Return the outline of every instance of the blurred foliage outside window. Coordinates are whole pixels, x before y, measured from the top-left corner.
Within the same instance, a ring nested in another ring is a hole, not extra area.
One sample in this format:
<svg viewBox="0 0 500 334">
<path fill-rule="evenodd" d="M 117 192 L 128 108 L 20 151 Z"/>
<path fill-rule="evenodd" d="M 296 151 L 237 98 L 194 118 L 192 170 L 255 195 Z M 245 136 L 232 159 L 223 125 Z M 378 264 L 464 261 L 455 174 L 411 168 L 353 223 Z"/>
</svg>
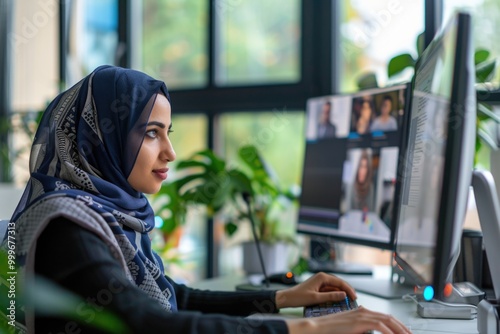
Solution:
<svg viewBox="0 0 500 334">
<path fill-rule="evenodd" d="M 472 26 L 474 47 L 476 50 L 483 48 L 491 52 L 490 58 L 497 58 L 497 64 L 500 60 L 500 45 L 498 42 L 498 34 L 500 31 L 500 1 L 496 0 L 444 0 L 444 9 L 443 22 L 447 22 L 455 11 L 460 10 L 469 11 L 472 15 Z M 496 89 L 500 87 L 500 66 L 498 66 L 496 75 L 490 81 Z"/>
<path fill-rule="evenodd" d="M 222 85 L 247 84 L 260 84 L 282 82 L 296 82 L 300 80 L 300 41 L 301 37 L 300 0 L 279 0 L 275 1 L 257 0 L 252 1 L 234 0 L 218 0 L 217 5 L 217 14 L 216 18 L 218 45 L 216 61 L 216 83 Z"/>
<path fill-rule="evenodd" d="M 340 92 L 352 92 L 358 90 L 357 81 L 364 73 L 371 72 L 376 74 L 380 87 L 392 84 L 387 79 L 387 64 L 391 58 L 404 52 L 409 52 L 416 55 L 416 43 L 417 37 L 424 29 L 424 0 L 410 1 L 398 1 L 382 0 L 372 1 L 351 0 L 342 2 L 340 29 L 340 70 Z M 397 78 L 398 81 L 410 80 L 412 73 L 408 72 Z"/>
<path fill-rule="evenodd" d="M 300 78 L 300 0 L 263 1 L 219 0 L 215 2 L 216 47 L 215 72 L 215 82 L 220 85 L 243 84 L 260 84 L 282 82 L 297 82 Z M 208 80 L 208 2 L 197 0 L 143 0 L 142 13 L 142 48 L 140 64 L 143 70 L 164 79 L 169 88 L 197 88 L 207 86 Z"/>
<path fill-rule="evenodd" d="M 164 80 L 169 88 L 198 88 L 206 85 L 208 81 L 207 73 L 208 63 L 207 45 L 208 31 L 208 0 L 142 0 L 142 37 L 139 63 L 143 71 Z"/>
</svg>

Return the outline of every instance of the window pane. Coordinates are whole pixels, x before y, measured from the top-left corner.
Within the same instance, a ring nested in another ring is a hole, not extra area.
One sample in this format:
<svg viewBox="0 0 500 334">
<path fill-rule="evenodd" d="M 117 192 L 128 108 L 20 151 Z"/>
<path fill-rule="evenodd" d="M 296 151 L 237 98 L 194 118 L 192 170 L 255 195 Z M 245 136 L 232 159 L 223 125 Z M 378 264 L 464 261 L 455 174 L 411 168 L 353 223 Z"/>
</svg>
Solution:
<svg viewBox="0 0 500 334">
<path fill-rule="evenodd" d="M 300 0 L 278 0 L 274 1 L 256 0 L 252 1 L 230 0 L 217 0 L 217 13 L 216 20 L 218 35 L 216 67 L 216 83 L 223 85 L 288 82 L 294 82 L 300 80 Z"/>
<path fill-rule="evenodd" d="M 483 48 L 491 52 L 490 59 L 497 58 L 497 65 L 500 54 L 500 45 L 498 42 L 498 33 L 500 30 L 500 24 L 499 20 L 500 16 L 500 2 L 497 0 L 459 0 L 449 1 L 444 1 L 444 22 L 447 22 L 451 16 L 456 10 L 461 9 L 468 11 L 472 14 L 473 42 L 475 48 Z M 492 80 L 496 87 L 500 87 L 500 70 L 497 69 L 496 74 Z"/>
<path fill-rule="evenodd" d="M 342 92 L 349 92 L 358 90 L 357 81 L 363 73 L 370 72 L 376 73 L 380 87 L 391 83 L 387 81 L 387 68 L 389 60 L 396 55 L 403 53 L 410 53 L 413 57 L 417 57 L 416 48 L 417 36 L 424 31 L 424 4 L 422 0 L 412 1 L 396 1 L 380 0 L 372 1 L 351 0 L 342 2 L 340 58 L 341 80 L 340 84 Z M 412 71 L 405 76 L 399 77 L 399 81 L 411 80 Z"/>
<path fill-rule="evenodd" d="M 221 129 L 220 146 L 223 153 L 229 163 L 236 164 L 241 163 L 237 156 L 239 147 L 250 144 L 256 147 L 278 176 L 282 186 L 289 186 L 293 184 L 300 185 L 305 141 L 304 136 L 304 117 L 303 113 L 284 110 L 276 110 L 272 112 L 225 114 L 220 117 L 220 125 Z"/>
<path fill-rule="evenodd" d="M 257 148 L 278 178 L 282 187 L 286 189 L 293 185 L 300 185 L 302 170 L 305 143 L 304 132 L 304 112 L 275 111 L 271 112 L 257 113 L 234 113 L 222 115 L 219 120 L 220 130 L 220 148 L 229 165 L 236 167 L 242 163 L 238 156 L 238 149 L 242 146 L 251 144 Z M 221 250 L 219 254 L 219 270 L 221 275 L 233 273 L 242 267 L 241 240 L 251 240 L 251 231 L 246 224 L 239 227 L 237 234 L 228 239 L 222 232 L 217 239 L 221 241 Z M 282 214 L 279 226 L 281 232 L 290 235 L 295 234 L 297 213 L 293 209 Z M 221 220 L 216 226 L 216 231 L 220 232 L 224 230 Z"/>
<path fill-rule="evenodd" d="M 178 282 L 190 283 L 205 278 L 206 256 L 206 218 L 205 211 L 197 208 L 191 208 L 186 218 L 186 223 L 173 237 L 178 238 L 174 248 L 165 248 L 160 234 L 158 229 L 153 240 L 155 248 L 163 258 L 166 266 L 166 273 Z M 206 117 L 200 114 L 190 115 L 175 115 L 175 110 L 172 119 L 172 130 L 174 131 L 170 136 L 173 145 L 177 155 L 177 160 L 185 159 L 195 152 L 206 148 L 207 125 L 208 123 Z M 170 170 L 167 182 L 175 179 L 175 167 L 176 161 L 169 165 Z M 153 208 L 156 208 L 158 203 L 152 202 Z M 173 261 L 177 259 L 181 261 Z"/>
<path fill-rule="evenodd" d="M 169 88 L 194 87 L 204 86 L 207 82 L 207 30 L 208 4 L 206 0 L 142 0 L 142 31 L 138 65 L 145 72 L 154 74 L 155 77 L 159 77 L 166 82 Z"/>
<path fill-rule="evenodd" d="M 8 37 L 11 44 L 12 87 L 11 106 L 13 113 L 11 119 L 11 141 L 10 154 L 13 180 L 18 187 L 24 187 L 29 176 L 28 161 L 32 138 L 32 130 L 34 132 L 36 115 L 30 111 L 38 112 L 44 110 L 48 102 L 54 98 L 58 91 L 58 43 L 57 39 L 58 23 L 58 3 L 19 1 L 14 1 L 14 6 L 12 34 Z"/>
<path fill-rule="evenodd" d="M 70 87 L 77 82 L 83 77 L 92 72 L 98 66 L 106 64 L 111 65 L 115 64 L 118 41 L 118 0 L 86 0 L 84 1 L 74 1 L 71 6 L 72 12 L 70 15 L 70 42 L 68 59 L 68 74 L 66 87 Z"/>
<path fill-rule="evenodd" d="M 57 39 L 58 25 L 58 6 L 56 2 L 48 2 L 14 1 L 14 10 L 13 29 L 11 37 L 13 70 L 12 75 L 13 82 L 12 93 L 12 107 L 14 111 L 27 111 L 44 109 L 46 103 L 56 95 L 58 90 L 58 43 Z"/>
</svg>

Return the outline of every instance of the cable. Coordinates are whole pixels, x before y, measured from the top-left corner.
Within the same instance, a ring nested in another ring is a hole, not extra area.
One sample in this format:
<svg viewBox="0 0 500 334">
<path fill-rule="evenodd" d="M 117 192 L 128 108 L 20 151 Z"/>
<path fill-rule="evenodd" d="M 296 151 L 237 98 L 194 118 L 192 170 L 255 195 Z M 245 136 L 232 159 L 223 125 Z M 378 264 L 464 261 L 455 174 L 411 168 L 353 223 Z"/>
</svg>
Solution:
<svg viewBox="0 0 500 334">
<path fill-rule="evenodd" d="M 242 195 L 243 199 L 245 202 L 247 206 L 248 211 L 248 215 L 251 223 L 253 236 L 255 241 L 258 254 L 263 273 L 266 286 L 267 287 L 271 286 L 270 285 L 269 278 L 266 271 L 265 265 L 261 251 L 259 238 L 258 237 L 256 231 L 256 226 L 253 217 L 253 212 L 251 206 L 250 197 L 251 197 L 249 193 L 245 191 Z"/>
</svg>

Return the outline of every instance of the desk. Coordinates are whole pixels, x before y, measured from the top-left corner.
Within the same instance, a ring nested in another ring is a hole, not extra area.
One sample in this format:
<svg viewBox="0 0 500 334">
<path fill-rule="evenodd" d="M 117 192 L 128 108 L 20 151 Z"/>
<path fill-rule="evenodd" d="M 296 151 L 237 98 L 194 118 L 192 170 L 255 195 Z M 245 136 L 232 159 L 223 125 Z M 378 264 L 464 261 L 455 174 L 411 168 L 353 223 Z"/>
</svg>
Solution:
<svg viewBox="0 0 500 334">
<path fill-rule="evenodd" d="M 418 316 L 416 312 L 416 305 L 413 301 L 399 300 L 387 300 L 358 292 L 358 304 L 372 310 L 393 315 L 394 316 L 412 329 L 413 333 L 419 334 L 446 333 L 461 333 L 474 334 L 478 333 L 476 320 L 458 320 L 436 319 L 425 319 Z M 241 275 L 234 275 L 205 280 L 191 285 L 193 288 L 214 290 L 231 291 L 238 284 L 246 282 L 245 278 Z M 286 318 L 301 317 L 303 312 L 302 308 L 281 309 L 279 317 Z"/>
</svg>

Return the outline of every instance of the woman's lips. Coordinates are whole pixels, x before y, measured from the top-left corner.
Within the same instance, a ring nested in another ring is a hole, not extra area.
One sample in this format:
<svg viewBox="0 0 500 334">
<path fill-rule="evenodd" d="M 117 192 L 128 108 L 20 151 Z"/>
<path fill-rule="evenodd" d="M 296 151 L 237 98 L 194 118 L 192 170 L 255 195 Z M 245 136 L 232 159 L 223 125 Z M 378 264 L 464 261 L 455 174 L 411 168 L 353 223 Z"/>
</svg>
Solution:
<svg viewBox="0 0 500 334">
<path fill-rule="evenodd" d="M 167 168 L 161 168 L 163 169 L 159 169 L 153 170 L 153 173 L 158 177 L 163 180 L 165 180 L 167 177 L 167 173 L 169 169 Z"/>
</svg>

